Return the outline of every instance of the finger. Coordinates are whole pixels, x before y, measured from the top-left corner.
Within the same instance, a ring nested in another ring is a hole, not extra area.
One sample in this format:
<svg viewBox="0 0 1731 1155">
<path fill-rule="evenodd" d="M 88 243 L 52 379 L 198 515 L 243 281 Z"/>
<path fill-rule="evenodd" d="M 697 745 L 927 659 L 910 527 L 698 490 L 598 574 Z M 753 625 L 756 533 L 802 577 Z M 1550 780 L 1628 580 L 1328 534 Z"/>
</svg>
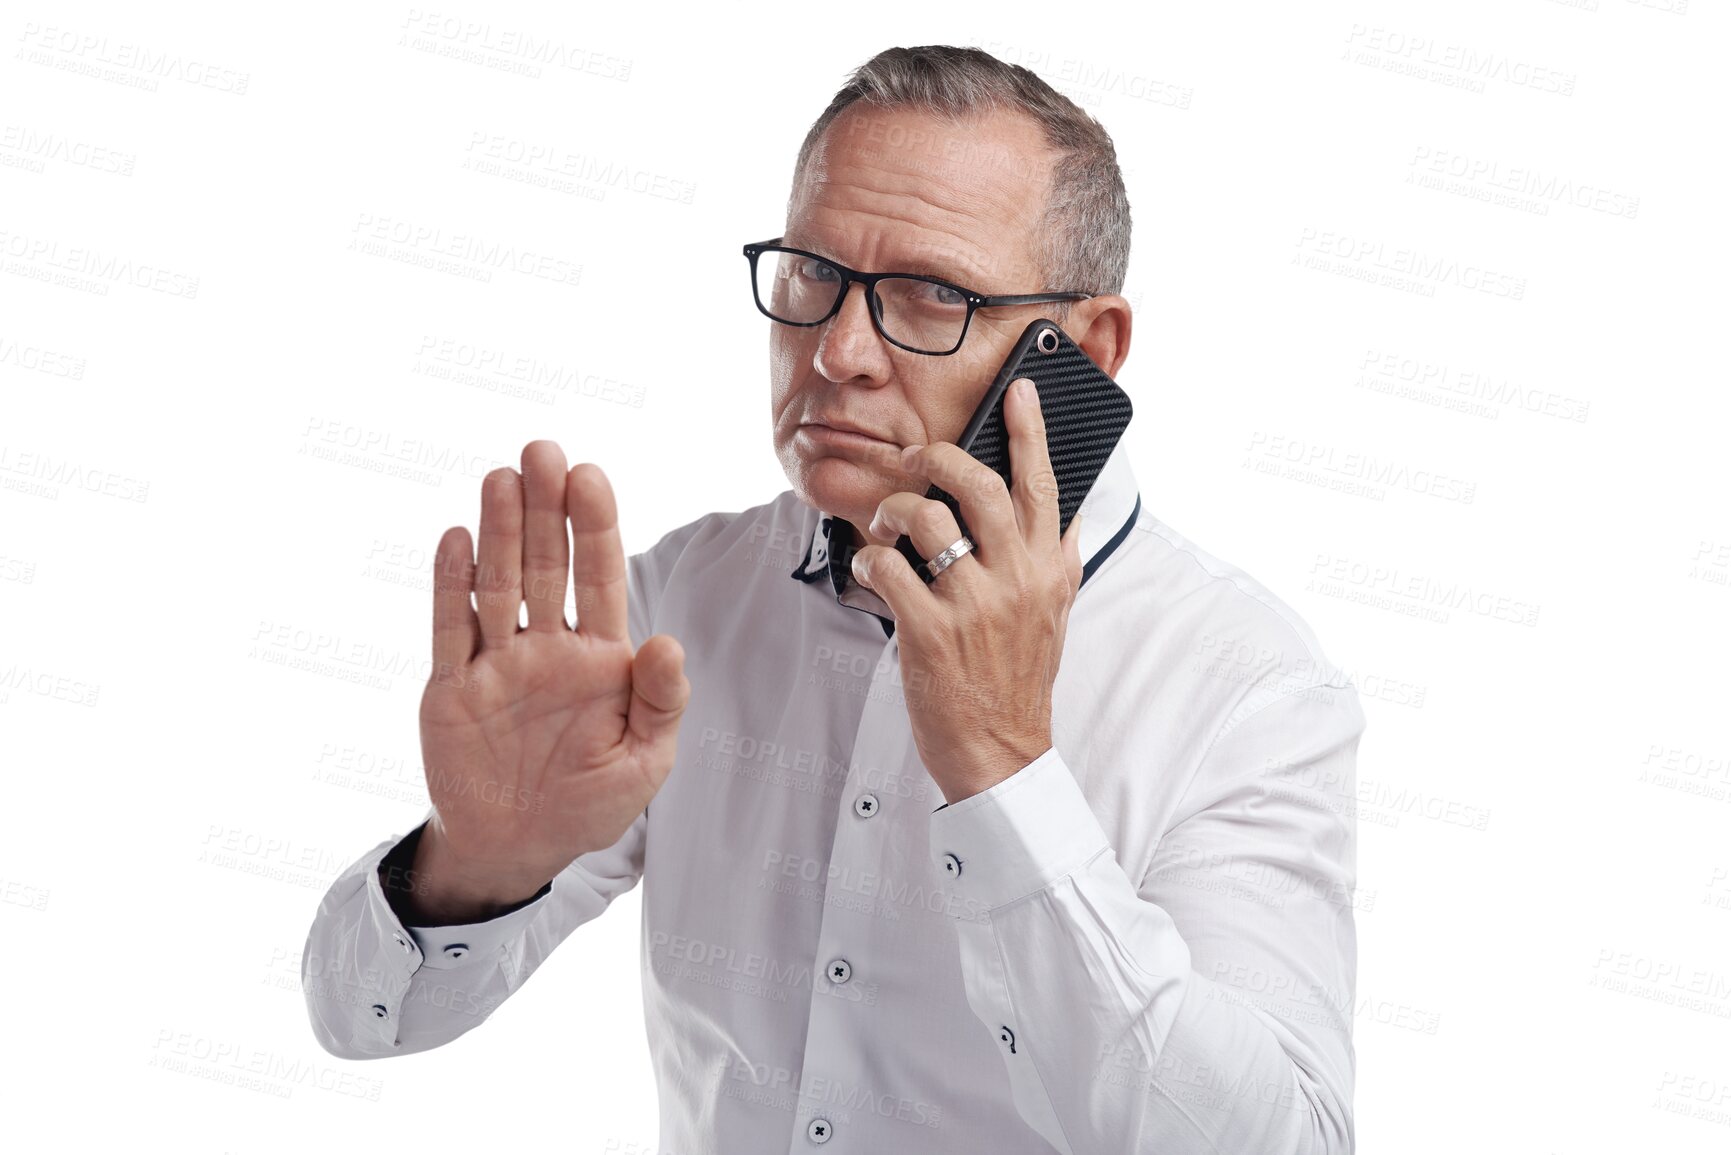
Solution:
<svg viewBox="0 0 1731 1155">
<path fill-rule="evenodd" d="M 519 629 L 519 607 L 522 601 L 521 569 L 523 513 L 521 476 L 513 468 L 501 467 L 488 473 L 484 480 L 475 591 L 483 648 L 502 646 L 513 638 Z"/>
<path fill-rule="evenodd" d="M 1073 596 L 1078 591 L 1083 578 L 1083 565 L 1080 549 L 1082 516 L 1078 513 L 1073 517 L 1061 540 L 1061 546 Z"/>
<path fill-rule="evenodd" d="M 954 514 L 947 505 L 919 494 L 899 491 L 885 498 L 879 505 L 869 525 L 869 532 L 878 537 L 906 534 L 921 556 L 930 559 L 939 552 L 957 543 L 963 534 Z M 961 565 L 971 555 L 966 555 L 951 566 L 961 566 L 956 578 L 964 581 L 977 576 L 976 567 Z"/>
<path fill-rule="evenodd" d="M 904 629 L 928 615 L 935 609 L 936 597 L 931 588 L 921 580 L 905 557 L 894 547 L 871 545 L 854 552 L 851 565 L 854 577 L 869 589 L 878 594 L 891 609 L 899 628 Z"/>
<path fill-rule="evenodd" d="M 567 629 L 564 606 L 569 559 L 566 514 L 566 460 L 558 444 L 542 439 L 525 445 L 522 455 L 522 473 L 524 480 L 524 542 L 522 566 L 524 595 L 528 608 L 528 629 L 550 631 Z"/>
<path fill-rule="evenodd" d="M 461 527 L 452 527 L 441 537 L 435 555 L 433 613 L 433 657 L 436 679 L 443 672 L 467 664 L 473 657 L 478 636 L 478 621 L 470 600 L 475 578 L 473 548 L 468 531 Z"/>
<path fill-rule="evenodd" d="M 632 666 L 633 691 L 626 724 L 641 746 L 670 747 L 676 743 L 681 717 L 690 699 L 691 685 L 683 673 L 684 651 L 672 635 L 659 634 L 645 640 L 634 656 Z M 671 766 L 674 758 L 668 756 L 642 759 L 646 764 Z"/>
<path fill-rule="evenodd" d="M 566 502 L 572 537 L 572 572 L 577 611 L 577 631 L 601 640 L 627 641 L 627 589 L 625 561 L 618 528 L 616 500 L 604 472 L 595 464 L 583 463 L 572 467 L 566 478 Z"/>
<path fill-rule="evenodd" d="M 1011 458 L 1011 495 L 1025 542 L 1032 548 L 1045 546 L 1058 536 L 1059 507 L 1057 478 L 1050 459 L 1045 422 L 1033 380 L 1022 378 L 1012 383 L 1006 416 Z M 1025 397 L 1019 390 L 1026 387 Z"/>
<path fill-rule="evenodd" d="M 935 442 L 916 448 L 906 455 L 908 468 L 926 478 L 957 499 L 962 517 L 983 563 L 989 568 L 996 559 L 1009 559 L 1022 547 L 1015 512 L 1002 476 L 954 443 Z M 954 541 L 953 537 L 936 547 L 940 549 Z"/>
</svg>

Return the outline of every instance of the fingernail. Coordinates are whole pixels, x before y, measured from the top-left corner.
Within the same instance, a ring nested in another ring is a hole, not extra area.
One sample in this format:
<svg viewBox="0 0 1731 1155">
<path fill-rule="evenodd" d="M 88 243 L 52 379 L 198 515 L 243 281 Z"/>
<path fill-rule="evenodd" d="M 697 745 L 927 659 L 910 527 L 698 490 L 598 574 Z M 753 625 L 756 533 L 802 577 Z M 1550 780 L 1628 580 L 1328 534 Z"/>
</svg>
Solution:
<svg viewBox="0 0 1731 1155">
<path fill-rule="evenodd" d="M 911 444 L 904 447 L 901 451 L 901 462 L 905 465 L 912 461 L 914 458 L 923 447 L 923 445 L 917 444 Z"/>
<path fill-rule="evenodd" d="M 1029 379 L 1021 378 L 1012 383 L 1012 388 L 1020 401 L 1025 402 L 1032 398 L 1037 400 L 1033 385 Z"/>
</svg>

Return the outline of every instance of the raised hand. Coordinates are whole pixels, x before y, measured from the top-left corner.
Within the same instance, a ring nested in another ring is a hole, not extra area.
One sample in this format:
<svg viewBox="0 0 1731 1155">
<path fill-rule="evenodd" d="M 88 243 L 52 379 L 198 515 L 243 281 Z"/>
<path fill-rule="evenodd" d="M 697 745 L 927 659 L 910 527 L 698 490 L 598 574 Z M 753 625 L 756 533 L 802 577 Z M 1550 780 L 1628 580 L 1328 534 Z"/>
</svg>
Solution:
<svg viewBox="0 0 1731 1155">
<path fill-rule="evenodd" d="M 465 528 L 453 527 L 442 536 L 435 558 L 433 669 L 421 701 L 420 732 L 428 790 L 435 812 L 416 850 L 410 911 L 430 923 L 477 920 L 531 896 L 578 856 L 616 843 L 651 800 L 673 765 L 679 722 L 690 697 L 682 647 L 669 634 L 651 637 L 634 653 L 628 633 L 626 566 L 611 485 L 597 465 L 579 464 L 567 473 L 564 455 L 555 442 L 536 440 L 522 450 L 522 472 L 500 467 L 483 480 L 478 559 Z M 567 570 L 577 595 L 575 629 L 565 619 Z M 520 606 L 527 604 L 527 627 L 520 627 Z"/>
</svg>

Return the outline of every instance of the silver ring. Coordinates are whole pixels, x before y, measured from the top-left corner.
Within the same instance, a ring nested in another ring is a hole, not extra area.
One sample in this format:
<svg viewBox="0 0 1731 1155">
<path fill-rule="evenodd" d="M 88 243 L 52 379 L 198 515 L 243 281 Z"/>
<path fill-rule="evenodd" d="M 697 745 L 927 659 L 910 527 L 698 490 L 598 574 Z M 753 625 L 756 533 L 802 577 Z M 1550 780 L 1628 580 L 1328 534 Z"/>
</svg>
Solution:
<svg viewBox="0 0 1731 1155">
<path fill-rule="evenodd" d="M 975 544 L 964 534 L 954 543 L 930 559 L 925 566 L 930 578 L 934 579 L 958 559 L 973 550 Z"/>
</svg>

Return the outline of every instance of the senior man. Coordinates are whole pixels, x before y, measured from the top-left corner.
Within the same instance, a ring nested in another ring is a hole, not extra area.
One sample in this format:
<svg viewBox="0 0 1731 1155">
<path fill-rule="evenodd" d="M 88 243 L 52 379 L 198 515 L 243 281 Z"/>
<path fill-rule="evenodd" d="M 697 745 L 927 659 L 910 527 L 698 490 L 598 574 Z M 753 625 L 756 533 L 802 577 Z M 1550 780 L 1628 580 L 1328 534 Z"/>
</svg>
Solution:
<svg viewBox="0 0 1731 1155">
<path fill-rule="evenodd" d="M 856 70 L 803 142 L 781 237 L 744 246 L 759 309 L 769 315 L 772 439 L 793 488 L 752 509 L 701 516 L 626 560 L 605 475 L 542 440 L 484 481 L 477 556 L 464 528 L 446 532 L 435 555 L 434 660 L 420 719 L 431 812 L 407 837 L 382 842 L 334 882 L 316 914 L 302 969 L 315 1036 L 334 1055 L 366 1059 L 429 1050 L 475 1028 L 565 940 L 642 879 L 643 992 L 665 1152 L 1043 1152 L 1348 1152 L 1353 1145 L 1354 755 L 1365 722 L 1355 692 L 1296 615 L 1254 580 L 1174 533 L 1146 508 L 1120 445 L 1061 538 L 1037 396 L 1008 397 L 1013 486 L 953 445 L 1020 330 L 1044 314 L 1114 376 L 1129 352 L 1128 208 L 1112 144 L 1100 126 L 1030 72 L 973 49 L 888 49 Z M 928 585 L 893 545 L 905 531 L 926 559 L 964 543 Z M 947 508 L 922 496 L 933 481 L 960 499 L 973 549 Z M 561 1024 L 547 1037 L 606 1046 L 585 1024 Z"/>
</svg>

